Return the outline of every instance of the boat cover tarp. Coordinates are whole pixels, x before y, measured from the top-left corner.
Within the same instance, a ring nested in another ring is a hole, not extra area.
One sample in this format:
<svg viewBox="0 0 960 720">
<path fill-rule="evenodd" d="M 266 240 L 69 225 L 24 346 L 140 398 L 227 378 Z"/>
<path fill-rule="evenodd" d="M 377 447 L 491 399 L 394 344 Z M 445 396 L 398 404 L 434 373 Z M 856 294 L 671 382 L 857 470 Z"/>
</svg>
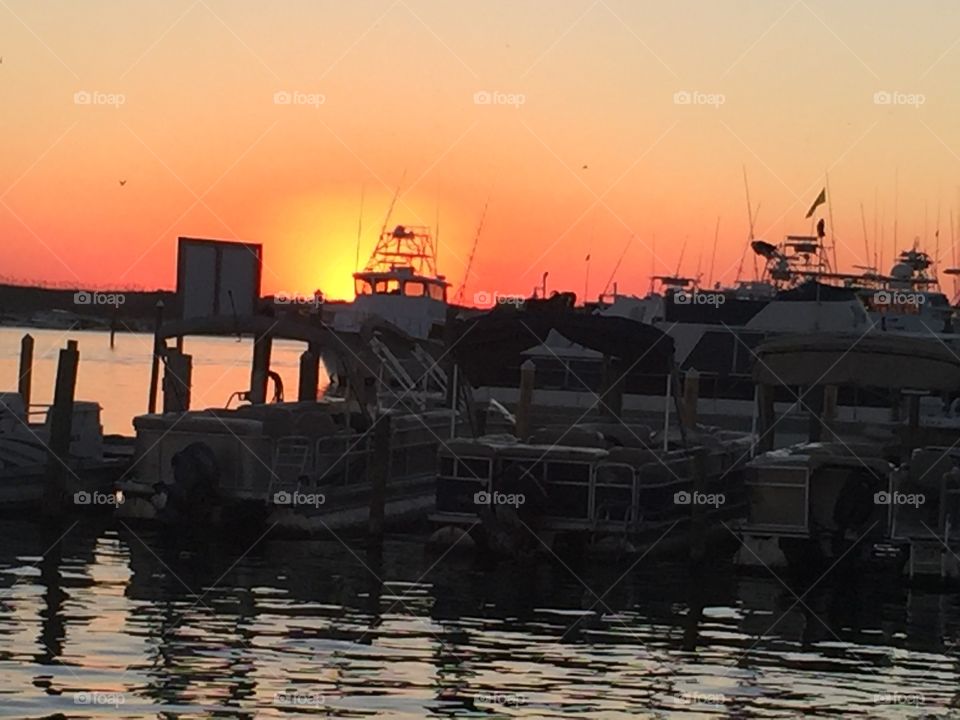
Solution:
<svg viewBox="0 0 960 720">
<path fill-rule="evenodd" d="M 960 355 L 935 337 L 889 334 L 878 332 L 862 334 L 816 334 L 781 338 L 764 343 L 757 350 L 757 359 L 754 364 L 754 379 L 759 384 L 804 386 L 825 385 L 848 386 L 941 392 L 960 390 Z"/>
<path fill-rule="evenodd" d="M 652 326 L 623 317 L 591 315 L 567 309 L 544 308 L 526 309 L 499 308 L 490 312 L 455 323 L 452 352 L 463 371 L 474 383 L 482 382 L 493 370 L 518 366 L 523 352 L 531 348 L 544 346 L 552 331 L 580 346 L 620 360 L 635 373 L 660 374 L 669 372 L 673 362 L 674 342 L 669 336 Z"/>
</svg>

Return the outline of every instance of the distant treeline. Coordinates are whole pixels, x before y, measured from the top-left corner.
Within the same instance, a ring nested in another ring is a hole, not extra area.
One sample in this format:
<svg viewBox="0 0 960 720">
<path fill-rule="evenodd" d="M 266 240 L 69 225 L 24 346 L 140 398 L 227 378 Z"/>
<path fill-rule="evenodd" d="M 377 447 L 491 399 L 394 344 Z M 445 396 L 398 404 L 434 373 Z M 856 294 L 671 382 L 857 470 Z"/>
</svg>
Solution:
<svg viewBox="0 0 960 720">
<path fill-rule="evenodd" d="M 164 314 L 167 318 L 179 316 L 178 299 L 173 291 L 86 290 L 82 288 L 66 289 L 4 284 L 0 284 L 0 320 L 9 323 L 19 321 L 41 321 L 50 313 L 69 313 L 108 327 L 112 321 L 117 321 L 121 331 L 124 324 L 132 329 L 151 328 L 155 318 L 157 302 L 162 300 L 164 304 Z"/>
</svg>

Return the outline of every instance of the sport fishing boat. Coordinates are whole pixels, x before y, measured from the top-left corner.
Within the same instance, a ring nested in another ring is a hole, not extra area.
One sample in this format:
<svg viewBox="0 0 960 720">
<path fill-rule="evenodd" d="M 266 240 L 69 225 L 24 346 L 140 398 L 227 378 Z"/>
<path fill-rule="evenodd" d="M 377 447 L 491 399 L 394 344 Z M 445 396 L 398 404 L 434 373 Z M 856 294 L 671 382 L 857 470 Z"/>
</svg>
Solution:
<svg viewBox="0 0 960 720">
<path fill-rule="evenodd" d="M 323 310 L 324 320 L 337 330 L 356 331 L 368 318 L 377 317 L 392 324 L 412 337 L 422 339 L 430 337 L 446 321 L 448 282 L 437 271 L 437 249 L 435 240 L 427 227 L 397 225 L 392 231 L 384 229 L 368 262 L 363 270 L 354 274 L 355 300 L 351 303 L 325 303 Z"/>
</svg>

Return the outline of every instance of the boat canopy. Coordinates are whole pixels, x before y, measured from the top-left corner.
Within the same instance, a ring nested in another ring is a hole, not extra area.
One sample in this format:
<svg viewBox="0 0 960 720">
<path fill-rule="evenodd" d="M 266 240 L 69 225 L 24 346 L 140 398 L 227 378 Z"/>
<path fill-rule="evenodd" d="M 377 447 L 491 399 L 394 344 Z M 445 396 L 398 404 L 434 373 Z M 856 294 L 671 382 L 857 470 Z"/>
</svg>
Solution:
<svg viewBox="0 0 960 720">
<path fill-rule="evenodd" d="M 673 365 L 674 343 L 672 338 L 653 326 L 623 317 L 591 315 L 553 306 L 536 307 L 532 302 L 524 309 L 499 308 L 484 314 L 456 322 L 452 346 L 457 362 L 473 383 L 482 385 L 487 377 L 505 367 L 516 367 L 523 361 L 525 351 L 535 348 L 547 348 L 551 333 L 561 336 L 575 346 L 621 360 L 626 368 L 640 373 L 659 374 L 669 373 Z"/>
<path fill-rule="evenodd" d="M 776 339 L 759 346 L 754 367 L 754 379 L 758 384 L 806 386 L 831 385 L 940 392 L 960 390 L 960 354 L 936 337 L 869 332 L 861 335 L 845 333 L 803 335 Z"/>
</svg>

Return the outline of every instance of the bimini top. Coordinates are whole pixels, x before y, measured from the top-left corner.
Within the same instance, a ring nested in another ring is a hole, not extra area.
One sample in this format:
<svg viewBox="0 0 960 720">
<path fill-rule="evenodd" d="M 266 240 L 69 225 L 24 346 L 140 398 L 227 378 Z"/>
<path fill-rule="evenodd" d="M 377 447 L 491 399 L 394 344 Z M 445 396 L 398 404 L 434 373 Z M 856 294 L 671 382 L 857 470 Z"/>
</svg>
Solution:
<svg viewBox="0 0 960 720">
<path fill-rule="evenodd" d="M 817 334 L 780 338 L 763 344 L 757 350 L 757 359 L 754 364 L 754 380 L 759 384 L 808 386 L 830 385 L 929 391 L 954 391 L 960 389 L 960 354 L 939 339 L 931 336 L 868 332 L 861 335 L 849 333 Z"/>
</svg>

